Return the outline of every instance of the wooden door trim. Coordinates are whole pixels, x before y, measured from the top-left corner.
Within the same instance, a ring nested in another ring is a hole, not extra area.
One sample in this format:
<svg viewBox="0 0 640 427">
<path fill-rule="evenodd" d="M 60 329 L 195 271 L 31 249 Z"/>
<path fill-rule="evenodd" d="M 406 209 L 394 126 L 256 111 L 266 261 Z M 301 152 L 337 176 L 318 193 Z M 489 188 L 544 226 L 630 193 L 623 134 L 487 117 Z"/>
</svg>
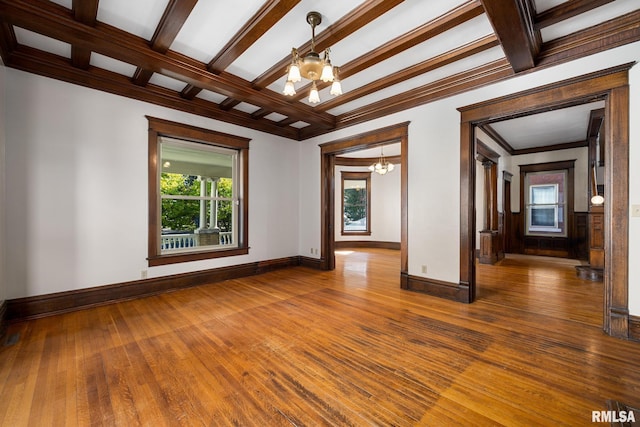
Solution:
<svg viewBox="0 0 640 427">
<path fill-rule="evenodd" d="M 408 276 L 408 127 L 410 122 L 405 122 L 372 131 L 325 143 L 320 145 L 321 151 L 321 264 L 323 269 L 330 270 L 335 269 L 335 240 L 334 236 L 335 224 L 335 172 L 336 156 L 351 152 L 397 142 L 401 145 L 400 165 L 401 183 L 401 278 Z"/>
<path fill-rule="evenodd" d="M 605 123 L 607 135 L 605 150 L 605 192 L 608 196 L 605 205 L 605 252 L 607 256 L 604 274 L 604 331 L 610 335 L 623 338 L 629 338 L 628 283 L 628 215 L 629 196 L 628 192 L 629 170 L 628 160 L 629 146 L 629 100 L 628 71 L 635 64 L 629 63 L 514 94 L 461 108 L 460 143 L 460 286 L 468 289 L 468 301 L 472 302 L 476 296 L 475 268 L 474 264 L 475 234 L 474 214 L 475 210 L 475 188 L 474 127 L 513 117 L 517 117 L 583 103 L 599 99 L 605 99 Z"/>
</svg>

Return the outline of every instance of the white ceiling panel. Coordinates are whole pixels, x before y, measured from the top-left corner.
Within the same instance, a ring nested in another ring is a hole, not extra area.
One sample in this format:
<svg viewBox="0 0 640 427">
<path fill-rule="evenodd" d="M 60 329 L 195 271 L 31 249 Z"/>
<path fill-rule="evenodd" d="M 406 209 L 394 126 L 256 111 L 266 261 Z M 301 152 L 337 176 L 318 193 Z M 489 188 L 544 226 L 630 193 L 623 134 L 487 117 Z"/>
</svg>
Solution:
<svg viewBox="0 0 640 427">
<path fill-rule="evenodd" d="M 463 2 L 459 0 L 435 0 L 431 1 L 413 0 L 408 0 L 395 7 L 382 16 L 370 22 L 364 27 L 354 33 L 349 37 L 338 42 L 331 48 L 332 62 L 339 66 L 372 50 L 392 39 L 402 35 L 432 20 L 454 8 Z"/>
<path fill-rule="evenodd" d="M 201 90 L 197 96 L 197 98 L 198 98 L 209 101 L 219 104 L 220 103 L 226 99 L 226 97 L 220 94 L 207 90 Z"/>
<path fill-rule="evenodd" d="M 598 24 L 602 22 L 633 11 L 640 9 L 640 0 L 617 0 L 599 7 L 588 12 L 583 13 L 577 16 L 563 21 L 557 24 L 541 29 L 541 33 L 543 42 L 559 38 Z"/>
<path fill-rule="evenodd" d="M 349 77 L 345 80 L 354 87 L 359 87 L 363 85 L 368 84 L 382 78 L 449 51 L 487 35 L 492 34 L 492 29 L 490 24 L 484 15 L 483 15 L 411 48 L 373 66 L 355 75 Z"/>
<path fill-rule="evenodd" d="M 568 0 L 534 0 L 535 8 L 537 13 L 540 13 L 552 8 L 560 5 L 564 3 L 567 3 Z"/>
<path fill-rule="evenodd" d="M 504 58 L 504 53 L 500 47 L 496 47 L 489 50 L 477 54 L 460 61 L 450 64 L 395 85 L 386 88 L 369 95 L 360 98 L 330 110 L 329 113 L 337 115 L 346 113 L 353 109 L 362 107 L 372 103 L 419 87 L 467 70 L 476 66 Z M 321 99 L 327 100 L 329 95 L 327 88 L 320 92 Z M 342 83 L 344 93 L 349 90 L 349 79 L 347 79 Z"/>
<path fill-rule="evenodd" d="M 493 123 L 490 125 L 513 149 L 519 149 L 548 146 L 558 144 L 586 141 L 590 114 L 592 110 L 604 108 L 604 101 L 600 101 L 576 106 Z"/>
<path fill-rule="evenodd" d="M 243 102 L 234 107 L 236 109 L 240 111 L 242 111 L 246 113 L 251 114 L 260 109 L 260 107 L 246 103 Z"/>
<path fill-rule="evenodd" d="M 172 44 L 171 49 L 196 59 L 201 62 L 208 63 L 219 53 L 226 44 L 242 27 L 263 4 L 263 0 L 243 0 L 241 4 L 234 7 L 229 7 L 230 2 L 206 0 L 198 2 Z"/>
<path fill-rule="evenodd" d="M 300 121 L 291 124 L 292 127 L 299 129 L 309 126 L 309 123 L 304 122 Z"/>
<path fill-rule="evenodd" d="M 60 5 L 65 7 L 69 9 L 72 9 L 72 0 L 51 0 L 52 2 Z"/>
<path fill-rule="evenodd" d="M 392 143 L 384 145 L 384 146 L 361 150 L 340 155 L 340 157 L 357 158 L 373 158 L 380 157 L 382 153 L 386 157 L 393 156 L 397 156 L 401 155 L 401 143 Z"/>
<path fill-rule="evenodd" d="M 268 115 L 264 117 L 267 119 L 276 122 L 278 122 L 287 118 L 288 117 L 278 113 L 271 113 Z"/>
<path fill-rule="evenodd" d="M 18 27 L 14 27 L 17 42 L 24 45 L 67 58 L 71 58 L 71 45 L 67 43 L 36 33 Z"/>
<path fill-rule="evenodd" d="M 96 67 L 108 70 L 128 77 L 132 77 L 134 75 L 136 68 L 135 66 L 97 53 L 96 52 L 92 52 L 90 60 L 90 65 Z"/>
<path fill-rule="evenodd" d="M 159 86 L 179 92 L 185 87 L 185 83 L 181 81 L 172 78 L 156 73 L 154 73 L 148 83 Z"/>
<path fill-rule="evenodd" d="M 100 0 L 98 9 L 97 20 L 119 28 L 143 38 L 147 41 L 151 39 L 168 3 L 168 0 Z"/>
</svg>

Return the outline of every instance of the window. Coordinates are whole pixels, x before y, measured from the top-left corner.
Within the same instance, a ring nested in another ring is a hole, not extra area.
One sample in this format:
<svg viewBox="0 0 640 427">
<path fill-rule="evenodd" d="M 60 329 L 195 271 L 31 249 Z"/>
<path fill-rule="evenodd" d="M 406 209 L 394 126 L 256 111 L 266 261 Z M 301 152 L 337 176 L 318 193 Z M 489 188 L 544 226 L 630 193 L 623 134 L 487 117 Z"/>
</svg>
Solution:
<svg viewBox="0 0 640 427">
<path fill-rule="evenodd" d="M 553 235 L 566 236 L 566 226 L 565 190 L 566 172 L 562 171 L 555 171 L 553 172 L 532 173 L 526 174 L 526 184 L 528 188 L 527 197 L 526 213 L 527 217 L 527 235 Z"/>
<path fill-rule="evenodd" d="M 149 266 L 244 254 L 248 253 L 247 217 L 248 203 L 247 196 L 248 140 L 225 134 L 148 117 L 150 126 L 149 141 Z"/>
<path fill-rule="evenodd" d="M 371 195 L 370 182 L 371 172 L 342 172 L 342 235 L 371 235 L 370 220 L 370 203 Z"/>
</svg>

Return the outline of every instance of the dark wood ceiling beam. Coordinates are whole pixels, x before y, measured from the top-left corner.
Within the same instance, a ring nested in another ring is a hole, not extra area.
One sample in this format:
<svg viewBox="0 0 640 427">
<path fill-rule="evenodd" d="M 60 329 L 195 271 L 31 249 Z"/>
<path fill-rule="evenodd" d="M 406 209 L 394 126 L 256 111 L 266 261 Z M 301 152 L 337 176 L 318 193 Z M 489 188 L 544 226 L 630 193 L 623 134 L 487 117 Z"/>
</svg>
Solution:
<svg viewBox="0 0 640 427">
<path fill-rule="evenodd" d="M 299 120 L 288 117 L 288 118 L 282 120 L 277 122 L 278 125 L 281 126 L 288 126 L 299 121 Z"/>
<path fill-rule="evenodd" d="M 623 45 L 640 41 L 640 9 L 591 27 L 548 42 L 544 43 L 538 58 L 538 67 L 554 65 L 597 53 Z"/>
<path fill-rule="evenodd" d="M 337 117 L 336 129 L 371 120 L 431 102 L 469 90 L 506 79 L 514 76 L 513 72 L 509 72 L 507 60 L 499 60 L 485 65 L 379 101 Z M 640 10 L 638 10 L 565 37 L 544 44 L 536 70 L 553 66 L 630 43 L 640 41 Z M 304 140 L 328 132 L 313 125 L 300 129 L 300 138 Z"/>
<path fill-rule="evenodd" d="M 73 0 L 72 9 L 75 20 L 86 25 L 95 26 L 98 8 L 98 0 Z M 72 64 L 76 67 L 84 69 L 88 68 L 90 64 L 91 50 L 89 49 L 80 47 L 76 45 L 72 45 L 71 56 Z"/>
<path fill-rule="evenodd" d="M 507 59 L 501 59 L 476 68 L 459 73 L 422 86 L 362 107 L 341 115 L 337 116 L 336 130 L 342 128 L 369 121 L 381 117 L 461 93 L 503 80 L 512 77 L 514 73 Z M 299 130 L 301 139 L 306 139 L 328 132 L 312 125 Z"/>
<path fill-rule="evenodd" d="M 162 53 L 167 52 L 173 42 L 195 6 L 198 0 L 170 0 L 157 27 L 151 39 L 150 44 L 151 48 L 156 51 Z M 135 72 L 132 81 L 136 84 L 142 86 L 147 85 L 154 72 L 138 67 Z"/>
<path fill-rule="evenodd" d="M 206 65 L 178 53 L 169 51 L 164 55 L 150 48 L 145 40 L 108 25 L 98 22 L 94 28 L 76 23 L 66 12 L 66 9 L 52 3 L 0 0 L 0 21 L 13 23 L 23 28 L 72 44 L 87 48 L 115 59 L 141 67 L 196 86 L 264 108 L 270 109 L 284 115 L 298 117 L 310 123 L 314 123 L 327 128 L 332 128 L 335 124 L 335 117 L 325 113 L 316 111 L 312 108 L 303 104 L 293 105 L 278 94 L 268 90 L 256 91 L 245 81 L 239 78 L 233 79 L 206 71 Z"/>
<path fill-rule="evenodd" d="M 487 15 L 502 46 L 506 56 L 516 73 L 536 67 L 536 58 L 540 49 L 540 39 L 539 34 L 534 27 L 534 9 L 531 0 L 481 0 Z"/>
<path fill-rule="evenodd" d="M 208 64 L 207 69 L 211 72 L 217 74 L 223 71 L 283 17 L 301 1 L 299 0 L 268 0 L 261 8 L 234 36 Z M 182 90 L 182 96 L 188 99 L 193 99 L 202 89 L 189 85 Z"/>
<path fill-rule="evenodd" d="M 484 13 L 484 9 L 479 0 L 471 0 L 424 24 L 394 39 L 340 67 L 340 78 L 347 78 L 419 44 L 424 42 Z M 298 90 L 297 94 L 292 97 L 293 100 L 301 100 L 310 92 L 310 84 Z M 329 86 L 330 83 L 317 82 L 319 89 Z"/>
<path fill-rule="evenodd" d="M 320 52 L 338 42 L 390 10 L 404 0 L 367 0 L 360 6 L 317 35 L 315 39 L 316 43 L 316 51 Z M 291 56 L 287 55 L 281 60 L 250 83 L 256 88 L 265 88 L 278 79 L 285 75 L 288 66 L 291 60 Z M 235 99 L 226 99 L 220 104 L 222 108 L 230 109 L 240 102 Z M 311 50 L 311 41 L 309 41 L 298 48 L 298 51 L 304 54 Z"/>
<path fill-rule="evenodd" d="M 497 38 L 494 34 L 492 34 L 462 46 L 399 71 L 350 91 L 321 104 L 316 108 L 321 111 L 326 111 L 388 87 L 402 82 L 425 73 L 455 62 L 491 48 L 499 45 Z"/>
<path fill-rule="evenodd" d="M 222 121 L 292 139 L 298 139 L 298 130 L 290 127 L 284 128 L 269 120 L 256 120 L 251 118 L 249 114 L 239 111 L 227 112 L 220 109 L 215 103 L 201 99 L 191 100 L 186 100 L 174 91 L 153 85 L 143 87 L 135 85 L 125 76 L 112 72 L 94 67 L 89 70 L 78 69 L 70 65 L 68 59 L 25 46 L 20 46 L 11 54 L 11 60 L 8 66 L 24 71 L 130 98 Z"/>
<path fill-rule="evenodd" d="M 588 147 L 588 141 L 576 141 L 574 142 L 560 143 L 546 146 L 534 147 L 522 149 L 515 149 L 511 155 L 520 155 L 553 151 L 586 147 Z"/>
<path fill-rule="evenodd" d="M 535 19 L 535 28 L 538 30 L 560 22 L 614 1 L 616 0 L 571 0 L 566 2 L 538 14 Z"/>
<path fill-rule="evenodd" d="M 320 52 L 329 47 L 330 47 L 384 14 L 402 2 L 404 0 L 367 0 L 360 6 L 317 35 L 315 39 L 316 43 L 316 51 Z M 285 75 L 287 67 L 291 61 L 291 56 L 287 55 L 276 64 L 253 81 L 252 84 L 258 87 L 266 87 L 278 79 Z M 297 48 L 303 54 L 311 50 L 311 40 Z"/>
<path fill-rule="evenodd" d="M 258 110 L 252 113 L 251 112 L 251 117 L 255 119 L 262 118 L 270 114 L 272 112 L 270 111 L 262 108 Z"/>
<path fill-rule="evenodd" d="M 7 64 L 10 60 L 10 56 L 14 49 L 15 50 L 18 45 L 17 40 L 13 26 L 11 24 L 4 22 L 0 22 L 0 54 L 4 63 Z"/>
</svg>

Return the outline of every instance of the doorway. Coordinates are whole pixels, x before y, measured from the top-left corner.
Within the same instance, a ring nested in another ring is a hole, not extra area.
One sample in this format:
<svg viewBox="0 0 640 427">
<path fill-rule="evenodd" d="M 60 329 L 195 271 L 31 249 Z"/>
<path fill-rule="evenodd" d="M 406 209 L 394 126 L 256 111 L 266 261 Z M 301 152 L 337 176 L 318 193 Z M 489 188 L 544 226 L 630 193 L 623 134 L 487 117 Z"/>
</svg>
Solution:
<svg viewBox="0 0 640 427">
<path fill-rule="evenodd" d="M 401 261 L 400 270 L 401 285 L 406 282 L 408 274 L 408 247 L 407 243 L 408 217 L 407 201 L 408 197 L 407 185 L 408 181 L 408 129 L 409 121 L 327 143 L 321 145 L 321 265 L 324 270 L 335 270 L 335 240 L 334 236 L 335 224 L 335 197 L 336 181 L 335 174 L 336 156 L 365 149 L 372 148 L 392 143 L 400 143 L 400 160 L 401 188 L 400 192 L 401 206 L 401 230 L 400 257 Z"/>
<path fill-rule="evenodd" d="M 473 301 L 476 295 L 475 246 L 475 127 L 501 118 L 522 116 L 585 103 L 595 99 L 603 99 L 605 103 L 605 192 L 608 196 L 605 205 L 605 237 L 604 246 L 607 259 L 604 270 L 604 311 L 603 330 L 610 335 L 627 339 L 629 333 L 628 294 L 628 200 L 629 104 L 628 71 L 633 64 L 625 64 L 620 66 L 581 76 L 508 96 L 461 108 L 461 121 L 460 232 L 460 284 L 467 285 L 469 301 Z"/>
</svg>

